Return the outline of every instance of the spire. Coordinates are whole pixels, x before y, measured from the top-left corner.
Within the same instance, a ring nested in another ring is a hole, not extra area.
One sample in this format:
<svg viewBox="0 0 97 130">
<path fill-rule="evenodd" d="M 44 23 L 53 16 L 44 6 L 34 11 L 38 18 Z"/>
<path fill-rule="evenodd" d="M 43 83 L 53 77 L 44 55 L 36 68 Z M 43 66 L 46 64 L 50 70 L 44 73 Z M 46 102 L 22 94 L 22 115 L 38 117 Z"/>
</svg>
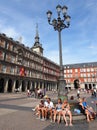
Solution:
<svg viewBox="0 0 97 130">
<path fill-rule="evenodd" d="M 39 39 L 38 28 L 38 24 L 36 24 L 36 34 L 35 39 L 35 43 L 39 43 Z"/>
<path fill-rule="evenodd" d="M 38 30 L 38 22 L 36 25 L 36 37 L 39 37 Z"/>
<path fill-rule="evenodd" d="M 42 56 L 43 54 L 43 50 L 42 45 L 39 41 L 39 37 L 38 28 L 38 24 L 36 24 L 36 33 L 34 45 L 33 44 L 32 50 L 38 54 Z"/>
</svg>

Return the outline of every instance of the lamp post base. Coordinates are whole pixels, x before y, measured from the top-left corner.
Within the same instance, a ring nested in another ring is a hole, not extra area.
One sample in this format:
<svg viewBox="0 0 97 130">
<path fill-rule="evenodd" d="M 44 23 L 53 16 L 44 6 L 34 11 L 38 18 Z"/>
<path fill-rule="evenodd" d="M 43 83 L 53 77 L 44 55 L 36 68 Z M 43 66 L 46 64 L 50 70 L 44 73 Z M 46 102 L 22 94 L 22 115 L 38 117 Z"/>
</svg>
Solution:
<svg viewBox="0 0 97 130">
<path fill-rule="evenodd" d="M 68 99 L 67 92 L 68 94 L 68 90 L 64 87 L 66 86 L 66 81 L 64 79 L 60 79 L 58 82 L 58 98 L 61 98 L 62 102 L 64 99 Z"/>
</svg>

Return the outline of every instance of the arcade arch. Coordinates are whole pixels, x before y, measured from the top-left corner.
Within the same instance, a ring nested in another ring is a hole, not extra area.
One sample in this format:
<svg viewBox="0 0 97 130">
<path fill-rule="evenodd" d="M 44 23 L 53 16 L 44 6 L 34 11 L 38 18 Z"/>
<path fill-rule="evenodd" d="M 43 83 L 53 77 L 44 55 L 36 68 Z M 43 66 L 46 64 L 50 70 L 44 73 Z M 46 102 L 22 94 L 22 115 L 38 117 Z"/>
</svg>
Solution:
<svg viewBox="0 0 97 130">
<path fill-rule="evenodd" d="M 0 93 L 3 93 L 4 91 L 4 79 L 2 77 L 0 80 Z"/>
<path fill-rule="evenodd" d="M 80 79 L 75 79 L 74 82 L 74 88 L 77 89 L 80 87 L 79 80 Z"/>
<path fill-rule="evenodd" d="M 12 92 L 12 88 L 13 84 L 11 79 L 8 80 L 8 85 L 7 92 Z"/>
</svg>

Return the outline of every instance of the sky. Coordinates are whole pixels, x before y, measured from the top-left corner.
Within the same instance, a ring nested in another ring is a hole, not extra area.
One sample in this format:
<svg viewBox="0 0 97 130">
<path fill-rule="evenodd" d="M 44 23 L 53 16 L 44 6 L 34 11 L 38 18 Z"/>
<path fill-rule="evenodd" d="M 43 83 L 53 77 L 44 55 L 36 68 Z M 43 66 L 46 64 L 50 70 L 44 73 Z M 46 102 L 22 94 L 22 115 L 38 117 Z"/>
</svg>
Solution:
<svg viewBox="0 0 97 130">
<path fill-rule="evenodd" d="M 52 15 L 52 19 L 57 17 L 56 7 L 59 3 L 62 6 L 66 5 L 68 7 L 67 14 L 71 16 L 71 18 L 70 27 L 68 28 L 63 29 L 61 33 L 62 47 L 63 64 L 73 64 L 77 63 L 96 62 L 97 60 L 97 0 L 0 0 L 0 33 L 5 33 L 8 37 L 12 37 L 15 41 L 19 40 L 19 37 L 22 37 L 22 43 L 26 45 L 24 46 L 31 47 L 34 45 L 36 32 L 36 24 L 38 24 L 38 30 L 40 39 L 39 40 L 42 45 L 44 49 L 44 57 L 46 57 L 51 60 L 59 64 L 59 45 L 58 32 L 54 30 L 52 26 L 48 24 L 46 12 L 49 10 L 51 10 L 53 14 Z M 62 14 L 60 18 L 63 18 Z"/>
</svg>

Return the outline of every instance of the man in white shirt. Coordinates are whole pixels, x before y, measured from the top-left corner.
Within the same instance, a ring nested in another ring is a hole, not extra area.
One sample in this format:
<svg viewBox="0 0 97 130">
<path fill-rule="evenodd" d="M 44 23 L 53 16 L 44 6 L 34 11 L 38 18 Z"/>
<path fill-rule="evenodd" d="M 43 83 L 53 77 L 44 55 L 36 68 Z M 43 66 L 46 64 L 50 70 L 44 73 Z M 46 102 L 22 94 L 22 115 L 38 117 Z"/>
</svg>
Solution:
<svg viewBox="0 0 97 130">
<path fill-rule="evenodd" d="M 46 98 L 48 99 L 44 102 L 44 108 L 42 110 L 42 119 L 43 121 L 47 119 L 48 113 L 50 113 L 51 120 L 52 122 L 52 117 L 54 105 L 50 98 Z"/>
</svg>

